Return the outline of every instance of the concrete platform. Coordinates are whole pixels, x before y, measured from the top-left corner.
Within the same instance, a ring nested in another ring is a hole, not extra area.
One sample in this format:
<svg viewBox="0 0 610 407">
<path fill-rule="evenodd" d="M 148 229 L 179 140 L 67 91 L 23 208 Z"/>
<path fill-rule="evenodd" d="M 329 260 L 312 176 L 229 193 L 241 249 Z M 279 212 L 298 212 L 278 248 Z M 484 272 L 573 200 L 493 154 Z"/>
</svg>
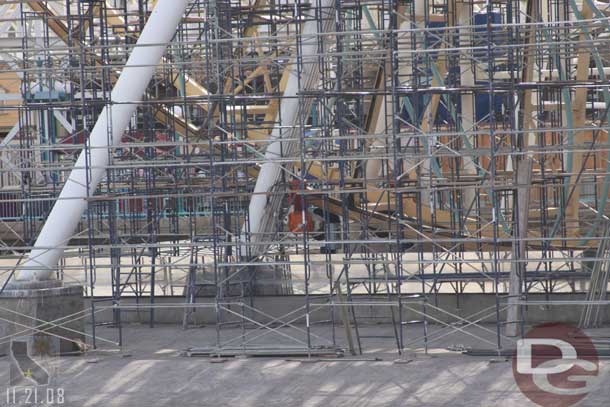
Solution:
<svg viewBox="0 0 610 407">
<path fill-rule="evenodd" d="M 27 353 L 33 356 L 51 356 L 71 353 L 79 350 L 78 343 L 84 343 L 85 318 L 83 314 L 84 308 L 83 290 L 81 286 L 65 286 L 60 281 L 49 281 L 29 283 L 16 282 L 8 285 L 0 297 L 0 336 L 6 339 L 0 342 L 0 354 L 9 354 L 11 349 L 11 342 L 27 343 Z M 80 316 L 84 318 L 72 320 Z"/>
<path fill-rule="evenodd" d="M 495 304 L 496 299 L 494 294 L 467 293 L 459 295 L 442 293 L 428 303 L 438 308 L 427 307 L 426 314 L 435 320 L 450 323 L 458 322 L 457 316 L 471 320 L 475 313 L 485 323 L 496 323 Z M 582 306 L 578 303 L 585 299 L 584 294 L 574 294 L 562 293 L 546 295 L 537 293 L 528 295 L 528 301 L 573 301 L 572 305 L 531 305 L 525 311 L 526 324 L 538 324 L 548 322 L 561 322 L 576 325 L 580 320 Z M 302 315 L 306 299 L 301 295 L 270 295 L 253 297 L 253 307 L 273 317 L 280 317 L 291 312 L 297 312 L 293 316 Z M 387 302 L 387 297 L 383 295 L 373 296 L 353 295 L 353 302 L 359 304 L 355 307 L 358 318 L 388 323 L 393 321 L 389 306 L 372 306 L 376 302 Z M 183 318 L 184 308 L 170 306 L 184 303 L 184 297 L 165 297 L 155 297 L 155 320 L 159 323 L 180 324 Z M 211 297 L 197 297 L 196 302 L 207 306 L 197 308 L 190 318 L 200 324 L 216 324 L 216 316 L 213 305 L 215 300 Z M 328 296 L 312 295 L 308 298 L 315 309 L 310 316 L 312 323 L 327 321 L 331 318 L 331 307 L 318 308 L 314 304 L 327 304 Z M 423 316 L 423 307 L 421 299 L 407 297 L 404 302 L 403 313 L 403 321 L 421 320 Z M 121 317 L 124 322 L 145 322 L 150 314 L 143 308 L 141 312 L 122 312 Z M 112 322 L 112 313 L 109 309 L 96 315 L 98 321 Z M 121 299 L 121 304 L 127 306 L 136 304 L 135 298 L 126 296 Z M 506 321 L 505 298 L 501 301 L 500 321 Z M 603 307 L 610 316 L 610 304 Z"/>
<path fill-rule="evenodd" d="M 183 407 L 254 407 L 281 406 L 336 407 L 405 406 L 409 407 L 472 406 L 528 407 L 534 405 L 520 391 L 514 380 L 510 363 L 498 358 L 466 356 L 444 349 L 455 344 L 473 345 L 474 339 L 459 333 L 452 334 L 435 343 L 427 357 L 419 351 L 409 363 L 397 363 L 398 355 L 377 338 L 367 339 L 369 352 L 356 358 L 329 359 L 279 358 L 195 358 L 182 356 L 182 350 L 192 346 L 201 346 L 214 343 L 217 334 L 213 327 L 186 330 L 174 325 L 160 325 L 153 329 L 140 325 L 126 325 L 124 331 L 126 348 L 120 353 L 109 348 L 87 353 L 83 358 L 59 358 L 56 381 L 53 388 L 61 388 L 65 393 L 65 407 L 130 407 L 134 406 Z M 586 406 L 605 406 L 610 396 L 610 386 L 600 386 L 579 405 Z M 392 329 L 389 325 L 362 326 L 363 335 L 391 335 Z M 600 367 L 602 380 L 608 381 L 610 362 L 602 359 Z M 110 337 L 116 336 L 116 329 L 100 328 L 98 334 Z M 407 339 L 415 339 L 419 334 L 418 329 L 407 330 Z M 225 329 L 227 337 L 240 334 L 239 329 Z M 610 330 L 595 330 L 595 335 L 610 335 Z M 321 334 L 328 328 L 317 327 L 314 332 Z M 338 341 L 343 342 L 341 331 L 337 331 Z M 266 341 L 281 340 L 276 336 Z"/>
</svg>

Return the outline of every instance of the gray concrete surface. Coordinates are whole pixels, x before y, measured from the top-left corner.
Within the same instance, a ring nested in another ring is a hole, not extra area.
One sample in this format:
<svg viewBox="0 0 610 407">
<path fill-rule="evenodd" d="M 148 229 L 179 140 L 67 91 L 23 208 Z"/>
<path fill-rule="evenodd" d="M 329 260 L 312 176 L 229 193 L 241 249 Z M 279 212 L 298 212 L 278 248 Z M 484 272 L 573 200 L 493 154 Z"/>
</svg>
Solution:
<svg viewBox="0 0 610 407">
<path fill-rule="evenodd" d="M 12 283 L 0 296 L 0 354 L 9 353 L 10 343 L 3 339 L 10 335 L 16 335 L 15 340 L 19 339 L 27 344 L 28 353 L 46 355 L 78 351 L 78 346 L 74 341 L 81 343 L 86 339 L 81 333 L 85 328 L 85 320 L 82 316 L 85 310 L 82 286 L 64 286 L 59 280 L 33 283 Z M 60 327 L 44 323 L 49 321 L 62 321 Z M 62 323 L 65 318 L 70 320 L 66 323 Z M 82 317 L 77 319 L 74 315 Z"/>
<path fill-rule="evenodd" d="M 378 337 L 363 340 L 366 352 L 356 360 L 332 359 L 313 362 L 292 358 L 232 358 L 218 364 L 209 358 L 181 357 L 182 350 L 189 347 L 213 345 L 217 334 L 213 326 L 184 331 L 175 325 L 161 325 L 152 329 L 136 324 L 125 327 L 125 347 L 121 352 L 107 346 L 79 357 L 64 357 L 53 361 L 56 367 L 52 387 L 65 389 L 66 406 L 83 407 L 171 406 L 176 407 L 205 406 L 257 407 L 272 406 L 363 406 L 534 406 L 520 392 L 513 378 L 510 363 L 494 357 L 470 357 L 446 350 L 450 345 L 478 346 L 482 341 L 462 333 L 453 333 L 431 344 L 430 355 L 424 355 L 415 343 L 411 363 L 394 363 L 398 358 L 391 339 L 391 329 L 388 325 L 361 326 L 361 334 Z M 581 406 L 603 406 L 610 397 L 610 387 L 602 386 L 584 400 Z M 259 344 L 289 344 L 291 340 L 275 334 L 260 339 Z M 610 362 L 603 360 L 601 364 L 602 383 L 609 378 Z M 313 333 L 330 340 L 328 326 L 316 326 Z M 420 327 L 413 327 L 406 330 L 406 339 L 411 340 L 421 335 Z M 240 329 L 225 329 L 223 333 L 224 340 L 241 335 Z M 116 335 L 116 328 L 100 328 L 100 335 L 110 338 Z M 610 329 L 591 331 L 596 335 L 610 336 Z M 345 342 L 339 329 L 336 333 L 339 344 Z M 431 327 L 430 334 L 440 333 L 440 327 Z M 486 333 L 485 339 L 493 339 L 493 335 Z"/>
<path fill-rule="evenodd" d="M 496 318 L 495 310 L 496 298 L 494 294 L 465 293 L 458 298 L 455 294 L 437 294 L 435 303 L 432 297 L 426 311 L 427 314 L 444 322 L 456 322 L 456 317 L 469 318 L 474 314 L 487 310 L 478 317 L 486 316 L 483 322 L 494 323 Z M 582 309 L 577 303 L 585 297 L 581 294 L 558 293 L 549 295 L 539 294 L 528 294 L 528 301 L 562 300 L 575 301 L 573 305 L 539 305 L 524 307 L 526 322 L 532 324 L 548 322 L 560 322 L 578 324 Z M 305 297 L 301 295 L 289 295 L 287 296 L 256 296 L 253 301 L 254 307 L 277 318 L 297 309 L 304 309 Z M 354 295 L 352 300 L 359 304 L 355 308 L 359 318 L 374 318 L 378 321 L 391 322 L 390 306 L 375 306 L 371 301 L 387 302 L 387 297 L 382 295 L 375 297 Z M 184 309 L 175 307 L 155 309 L 155 320 L 161 323 L 182 323 Z M 404 302 L 403 321 L 423 319 L 421 300 L 406 298 Z M 191 319 L 197 323 L 216 323 L 216 317 L 212 306 L 208 308 L 198 308 Z M 140 312 L 123 312 L 122 317 L 125 322 L 143 322 L 149 318 L 149 313 L 144 309 Z M 316 310 L 310 315 L 312 322 L 330 320 L 330 307 L 318 307 L 311 305 Z M 155 304 L 159 306 L 170 304 L 184 304 L 184 297 L 156 297 Z M 311 304 L 328 304 L 328 296 L 310 296 Z M 99 320 L 111 320 L 112 316 L 110 311 L 98 313 Z M 210 297 L 197 298 L 198 303 L 213 304 L 214 299 Z M 136 300 L 132 297 L 124 297 L 120 302 L 125 305 L 134 304 Z M 501 309 L 505 308 L 507 301 L 505 296 L 501 301 Z M 610 305 L 605 305 L 606 314 L 610 316 Z M 505 312 L 501 311 L 500 316 L 501 321 L 505 321 Z M 108 306 L 111 302 L 99 303 L 100 306 Z M 435 306 L 447 312 L 436 310 L 431 306 Z M 143 304 L 148 304 L 147 300 L 139 300 Z"/>
</svg>

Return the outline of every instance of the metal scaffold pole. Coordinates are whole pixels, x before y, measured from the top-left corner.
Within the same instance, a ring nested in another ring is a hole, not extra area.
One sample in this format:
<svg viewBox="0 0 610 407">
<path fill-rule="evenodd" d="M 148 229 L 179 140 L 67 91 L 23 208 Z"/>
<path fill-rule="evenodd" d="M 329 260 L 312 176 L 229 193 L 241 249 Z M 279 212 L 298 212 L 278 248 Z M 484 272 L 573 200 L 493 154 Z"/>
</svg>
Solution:
<svg viewBox="0 0 610 407">
<path fill-rule="evenodd" d="M 160 0 L 153 11 L 136 44 L 111 94 L 111 105 L 103 110 L 90 135 L 86 148 L 80 155 L 40 233 L 27 260 L 21 268 L 17 277 L 17 281 L 35 281 L 49 279 L 73 233 L 88 205 L 88 198 L 93 195 L 103 177 L 110 158 L 108 148 L 121 142 L 123 133 L 136 109 L 168 44 L 174 35 L 188 4 L 188 0 Z M 108 128 L 112 129 L 109 135 Z"/>
<path fill-rule="evenodd" d="M 215 347 L 250 351 L 263 342 L 276 351 L 288 341 L 311 357 L 320 346 L 344 347 L 361 354 L 376 340 L 384 340 L 405 359 L 412 348 L 427 351 L 451 333 L 467 334 L 497 353 L 512 345 L 537 315 L 552 314 L 526 305 L 531 301 L 550 301 L 555 294 L 569 295 L 582 310 L 582 326 L 595 326 L 605 319 L 599 302 L 607 299 L 609 198 L 610 44 L 608 6 L 596 1 L 512 0 L 484 3 L 472 0 L 243 0 L 160 0 L 28 1 L 2 3 L 0 25 L 0 293 L 16 280 L 29 286 L 62 285 L 51 277 L 83 286 L 96 303 L 113 301 L 114 321 L 96 320 L 93 325 L 114 325 L 146 315 L 150 326 L 169 315 L 158 309 L 180 296 L 184 327 L 216 323 Z M 383 336 L 374 332 L 377 322 L 392 326 Z M 274 304 L 286 302 L 295 306 L 280 313 Z"/>
</svg>

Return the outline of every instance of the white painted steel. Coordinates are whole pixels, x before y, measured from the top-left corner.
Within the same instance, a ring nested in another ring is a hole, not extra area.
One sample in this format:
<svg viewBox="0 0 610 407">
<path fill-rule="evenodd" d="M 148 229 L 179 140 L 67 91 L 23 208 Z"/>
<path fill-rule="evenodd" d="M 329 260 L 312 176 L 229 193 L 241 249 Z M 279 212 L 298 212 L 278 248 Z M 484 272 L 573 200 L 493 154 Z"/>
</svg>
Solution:
<svg viewBox="0 0 610 407">
<path fill-rule="evenodd" d="M 278 160 L 291 154 L 296 148 L 298 141 L 282 141 L 283 138 L 293 139 L 298 138 L 299 112 L 311 107 L 311 97 L 306 105 L 298 98 L 299 86 L 303 89 L 310 89 L 316 87 L 320 76 L 318 65 L 312 58 L 319 53 L 318 43 L 319 25 L 315 18 L 304 23 L 301 34 L 302 38 L 300 53 L 304 61 L 301 73 L 301 82 L 299 83 L 296 60 L 291 63 L 290 77 L 287 82 L 276 121 L 277 125 L 272 131 L 270 137 L 271 141 L 265 152 L 265 161 L 260 170 L 249 206 L 248 225 L 244 224 L 244 232 L 250 232 L 250 241 L 254 243 L 259 239 L 260 234 L 265 232 L 265 225 L 271 216 L 277 215 L 269 213 L 275 206 L 271 204 L 271 198 L 269 194 L 274 186 L 280 179 L 283 163 Z M 333 10 L 331 6 L 335 3 L 331 0 L 321 0 L 314 3 L 318 5 L 324 23 L 320 25 L 323 33 L 331 30 L 334 24 Z M 257 255 L 265 248 L 254 248 L 252 254 Z M 246 237 L 242 236 L 242 241 Z"/>
<path fill-rule="evenodd" d="M 87 197 L 92 196 L 103 177 L 109 161 L 109 147 L 120 144 L 122 136 L 164 53 L 167 45 L 172 39 L 188 5 L 188 0 L 159 0 L 140 36 L 111 94 L 111 105 L 104 108 L 91 133 L 89 140 L 90 148 L 82 151 L 52 210 L 39 235 L 27 261 L 19 271 L 17 281 L 34 281 L 50 279 L 63 253 L 64 248 L 74 233 L 82 215 L 87 207 Z"/>
</svg>

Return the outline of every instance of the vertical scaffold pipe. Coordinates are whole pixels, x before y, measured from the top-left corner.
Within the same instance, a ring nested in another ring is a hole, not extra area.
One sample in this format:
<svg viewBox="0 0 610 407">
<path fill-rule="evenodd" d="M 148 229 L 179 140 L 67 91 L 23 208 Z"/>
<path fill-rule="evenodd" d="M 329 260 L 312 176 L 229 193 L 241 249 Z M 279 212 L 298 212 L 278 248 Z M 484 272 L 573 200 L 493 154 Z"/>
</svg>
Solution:
<svg viewBox="0 0 610 407">
<path fill-rule="evenodd" d="M 50 279 L 63 253 L 65 246 L 69 241 L 87 207 L 87 198 L 93 194 L 104 175 L 110 158 L 109 147 L 118 145 L 158 65 L 168 44 L 172 39 L 188 5 L 189 0 L 159 0 L 141 34 L 111 94 L 111 103 L 103 109 L 89 137 L 89 147 L 81 152 L 74 167 L 41 231 L 27 260 L 20 269 L 17 277 L 17 281 L 37 281 Z"/>
<path fill-rule="evenodd" d="M 277 125 L 273 129 L 270 136 L 271 141 L 265 150 L 264 161 L 259 172 L 249 206 L 248 224 L 243 226 L 243 242 L 247 231 L 250 235 L 250 243 L 256 243 L 264 238 L 260 235 L 265 233 L 266 225 L 269 217 L 278 215 L 272 212 L 274 207 L 272 201 L 282 196 L 269 196 L 272 189 L 280 179 L 284 159 L 296 151 L 299 143 L 299 114 L 308 115 L 311 110 L 311 100 L 301 101 L 298 96 L 299 90 L 306 90 L 315 89 L 318 85 L 320 75 L 316 57 L 321 52 L 319 46 L 319 34 L 331 31 L 334 23 L 334 0 L 317 0 L 311 3 L 318 7 L 318 15 L 322 23 L 314 19 L 305 22 L 300 35 L 301 41 L 300 55 L 302 62 L 300 82 L 296 57 L 289 64 L 290 76 L 285 88 L 280 108 L 276 120 Z M 258 255 L 264 251 L 264 246 L 257 246 L 252 249 L 252 255 Z"/>
</svg>

